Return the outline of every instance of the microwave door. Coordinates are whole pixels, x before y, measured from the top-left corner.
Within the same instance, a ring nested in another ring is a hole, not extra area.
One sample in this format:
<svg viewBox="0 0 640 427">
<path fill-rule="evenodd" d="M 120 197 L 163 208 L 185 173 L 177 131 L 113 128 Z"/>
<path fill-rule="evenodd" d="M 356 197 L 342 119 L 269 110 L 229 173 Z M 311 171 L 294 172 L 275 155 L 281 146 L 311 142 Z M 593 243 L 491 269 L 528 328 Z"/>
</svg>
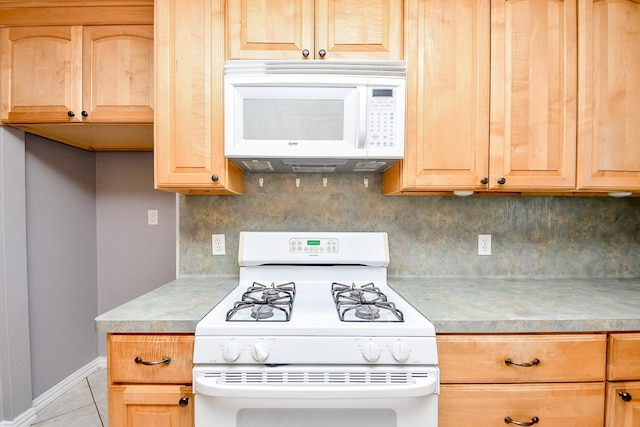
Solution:
<svg viewBox="0 0 640 427">
<path fill-rule="evenodd" d="M 225 150 L 228 157 L 242 158 L 257 157 L 316 157 L 320 156 L 341 157 L 355 157 L 361 146 L 360 124 L 362 120 L 357 113 L 361 95 L 356 87 L 236 86 L 232 86 L 233 95 L 232 101 L 225 106 Z"/>
</svg>

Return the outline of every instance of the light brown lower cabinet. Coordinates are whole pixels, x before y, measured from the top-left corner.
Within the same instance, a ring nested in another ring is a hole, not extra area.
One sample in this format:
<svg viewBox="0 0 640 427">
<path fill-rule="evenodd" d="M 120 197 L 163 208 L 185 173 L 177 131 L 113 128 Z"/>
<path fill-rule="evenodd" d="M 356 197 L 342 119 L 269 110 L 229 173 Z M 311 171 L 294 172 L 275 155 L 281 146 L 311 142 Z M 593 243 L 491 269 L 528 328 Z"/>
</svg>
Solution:
<svg viewBox="0 0 640 427">
<path fill-rule="evenodd" d="M 441 385 L 439 412 L 439 427 L 491 427 L 507 425 L 532 425 L 548 427 L 602 427 L 604 418 L 604 382 L 596 383 L 520 384 L 485 384 Z"/>
<path fill-rule="evenodd" d="M 607 389 L 606 422 L 605 427 L 635 427 L 640 426 L 640 381 L 634 381 L 632 382 L 611 382 L 607 383 Z"/>
<path fill-rule="evenodd" d="M 441 371 L 441 393 L 439 397 L 439 427 L 484 427 L 507 426 L 564 427 L 603 427 L 605 417 L 605 383 L 607 336 L 603 333 L 583 334 L 484 334 L 438 335 L 439 366 Z"/>
<path fill-rule="evenodd" d="M 193 410 L 193 394 L 190 386 L 168 385 L 119 385 L 111 386 L 110 393 L 111 402 L 109 404 L 113 407 L 109 417 L 109 425 L 116 427 L 190 427 L 194 425 Z"/>
<path fill-rule="evenodd" d="M 194 400 L 191 387 L 192 379 L 194 334 L 107 334 L 107 367 L 109 422 L 109 427 L 192 427 L 194 423 Z"/>
<path fill-rule="evenodd" d="M 609 337 L 607 355 L 606 423 L 604 427 L 640 427 L 640 333 L 612 333 Z"/>
</svg>

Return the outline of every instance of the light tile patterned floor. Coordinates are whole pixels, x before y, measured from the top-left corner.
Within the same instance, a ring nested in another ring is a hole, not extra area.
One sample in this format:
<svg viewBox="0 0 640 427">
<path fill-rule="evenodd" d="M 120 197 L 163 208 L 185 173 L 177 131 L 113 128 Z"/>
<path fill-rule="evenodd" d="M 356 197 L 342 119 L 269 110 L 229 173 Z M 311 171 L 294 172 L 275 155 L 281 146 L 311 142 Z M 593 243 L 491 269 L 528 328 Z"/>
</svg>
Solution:
<svg viewBox="0 0 640 427">
<path fill-rule="evenodd" d="M 107 402 L 106 369 L 101 369 L 86 378 L 43 409 L 37 413 L 37 419 L 33 427 L 107 427 Z"/>
</svg>

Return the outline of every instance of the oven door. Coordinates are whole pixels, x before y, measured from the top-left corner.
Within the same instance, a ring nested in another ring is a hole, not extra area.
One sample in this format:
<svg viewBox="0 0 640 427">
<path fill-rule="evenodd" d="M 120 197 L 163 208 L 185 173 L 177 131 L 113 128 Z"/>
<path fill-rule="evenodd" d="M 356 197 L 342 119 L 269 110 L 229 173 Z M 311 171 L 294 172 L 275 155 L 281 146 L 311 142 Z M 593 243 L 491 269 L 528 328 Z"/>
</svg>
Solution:
<svg viewBox="0 0 640 427">
<path fill-rule="evenodd" d="M 200 365 L 194 368 L 195 427 L 255 427 L 327 427 L 437 427 L 437 394 L 439 390 L 438 371 L 436 367 L 412 367 L 408 369 L 394 367 L 344 366 L 293 366 L 225 367 Z"/>
</svg>

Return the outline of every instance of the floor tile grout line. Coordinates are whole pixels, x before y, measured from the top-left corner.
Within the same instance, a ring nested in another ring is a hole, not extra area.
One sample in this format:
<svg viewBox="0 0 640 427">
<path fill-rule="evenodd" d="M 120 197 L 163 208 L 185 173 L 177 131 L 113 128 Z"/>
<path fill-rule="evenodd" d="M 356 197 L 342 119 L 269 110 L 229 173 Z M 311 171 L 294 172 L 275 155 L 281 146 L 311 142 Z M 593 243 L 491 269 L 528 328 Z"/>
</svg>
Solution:
<svg viewBox="0 0 640 427">
<path fill-rule="evenodd" d="M 91 404 L 79 407 L 59 414 L 53 417 L 42 420 L 37 418 L 36 421 L 33 425 L 35 427 L 45 422 L 53 420 L 57 418 L 62 417 L 80 409 L 88 407 L 88 406 L 93 406 L 96 411 L 102 427 L 106 427 L 103 421 L 97 406 L 91 385 L 87 377 L 85 377 L 84 380 L 87 384 L 90 392 L 92 401 L 92 405 Z"/>
<path fill-rule="evenodd" d="M 93 390 L 91 386 L 91 383 L 87 377 L 86 379 L 92 399 L 94 407 L 96 411 L 102 427 L 105 427 L 104 422 L 101 415 L 99 410 L 97 404 Z"/>
</svg>

